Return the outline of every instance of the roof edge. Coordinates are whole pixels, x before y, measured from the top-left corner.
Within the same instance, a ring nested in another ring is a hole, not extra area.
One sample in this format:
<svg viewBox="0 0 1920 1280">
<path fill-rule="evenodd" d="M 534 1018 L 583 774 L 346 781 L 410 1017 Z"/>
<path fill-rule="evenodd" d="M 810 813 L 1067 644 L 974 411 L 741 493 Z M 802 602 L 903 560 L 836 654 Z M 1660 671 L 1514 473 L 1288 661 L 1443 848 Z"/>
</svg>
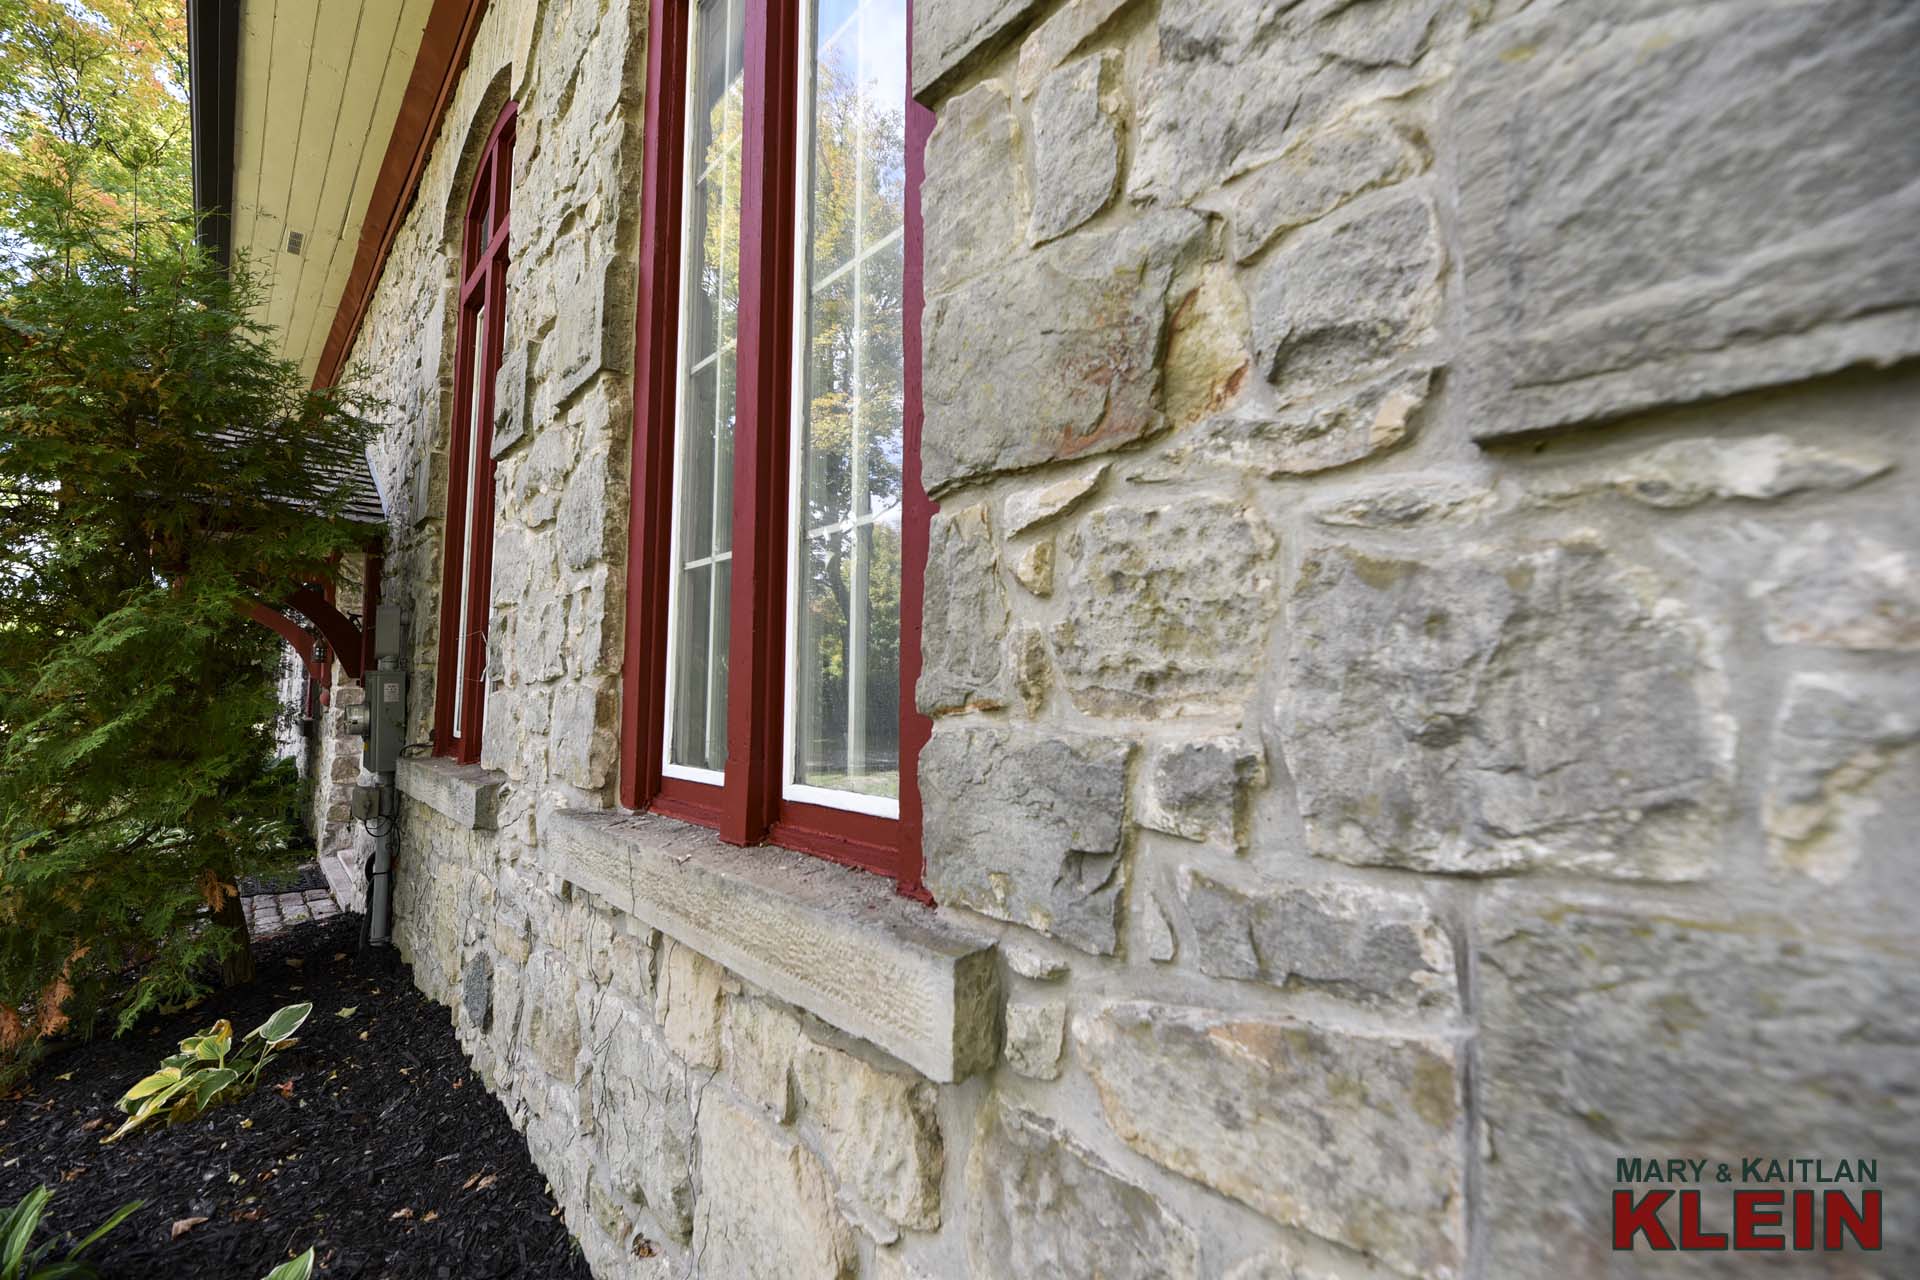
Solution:
<svg viewBox="0 0 1920 1280">
<path fill-rule="evenodd" d="M 240 0 L 187 0 L 190 144 L 193 199 L 196 215 L 195 239 L 225 268 L 231 260 L 233 204 Z"/>
</svg>

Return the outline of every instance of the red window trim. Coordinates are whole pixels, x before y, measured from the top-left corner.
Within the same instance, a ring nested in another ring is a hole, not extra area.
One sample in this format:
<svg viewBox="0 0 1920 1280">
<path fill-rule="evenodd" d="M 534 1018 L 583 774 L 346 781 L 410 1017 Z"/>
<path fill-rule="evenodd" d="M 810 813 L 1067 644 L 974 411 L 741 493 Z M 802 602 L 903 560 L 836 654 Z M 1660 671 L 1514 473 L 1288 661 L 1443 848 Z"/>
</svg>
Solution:
<svg viewBox="0 0 1920 1280">
<path fill-rule="evenodd" d="M 434 754 L 471 764 L 479 759 L 484 724 L 486 645 L 490 600 L 495 465 L 491 455 L 494 384 L 502 356 L 511 182 L 511 154 L 517 105 L 509 101 L 487 137 L 469 194 L 464 222 L 456 342 L 455 393 L 448 462 L 448 494 L 443 532 L 444 550 L 434 727 Z M 474 504 L 470 539 L 462 545 L 469 503 Z M 457 727 L 455 721 L 455 680 L 463 684 Z M 459 616 L 463 584 L 466 588 L 466 614 Z M 477 316 L 485 316 L 485 333 L 476 333 Z M 474 464 L 472 492 L 467 483 L 470 458 Z M 480 360 L 479 377 L 474 376 L 474 360 Z"/>
<path fill-rule="evenodd" d="M 783 799 L 787 525 L 793 307 L 794 226 L 790 208 L 797 168 L 798 6 L 784 1 L 746 0 L 739 309 L 731 613 L 728 706 L 729 761 L 722 787 L 663 776 L 668 576 L 676 393 L 687 45 L 691 6 L 688 0 L 649 0 L 649 41 L 635 367 L 635 443 L 632 455 L 629 575 L 621 718 L 621 804 L 717 828 L 721 839 L 740 845 L 772 843 L 894 877 L 901 893 L 923 899 L 920 792 L 914 764 L 932 726 L 915 708 L 929 520 L 934 509 L 919 482 L 922 278 L 920 180 L 933 113 L 909 99 L 905 106 L 904 435 L 899 818 L 891 819 Z"/>
</svg>

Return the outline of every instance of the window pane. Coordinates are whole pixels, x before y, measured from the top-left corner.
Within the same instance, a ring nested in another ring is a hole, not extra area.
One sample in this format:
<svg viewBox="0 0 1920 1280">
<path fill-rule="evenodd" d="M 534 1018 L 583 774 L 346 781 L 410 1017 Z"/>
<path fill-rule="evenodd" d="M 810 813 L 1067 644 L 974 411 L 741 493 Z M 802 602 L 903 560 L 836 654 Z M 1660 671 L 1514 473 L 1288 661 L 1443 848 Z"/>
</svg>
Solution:
<svg viewBox="0 0 1920 1280">
<path fill-rule="evenodd" d="M 803 338 L 796 415 L 796 464 L 802 470 L 792 538 L 799 579 L 792 629 L 795 659 L 794 783 L 869 796 L 892 797 L 898 792 L 900 497 L 902 450 L 902 285 L 904 196 L 905 0 L 816 0 L 810 7 L 807 136 L 799 240 L 808 253 L 797 328 Z"/>
<path fill-rule="evenodd" d="M 472 575 L 468 570 L 478 506 L 477 482 L 480 470 L 479 428 L 487 317 L 484 304 L 473 312 L 472 326 L 466 337 L 469 374 L 467 421 L 463 424 L 466 458 L 464 517 L 455 554 L 460 567 L 459 608 L 455 623 L 459 637 L 455 650 L 452 733 L 455 738 L 461 736 L 467 669 L 468 616 Z"/>
<path fill-rule="evenodd" d="M 743 78 L 744 0 L 704 0 L 695 7 L 691 33 L 686 165 L 688 188 L 683 214 L 681 343 L 678 400 L 670 635 L 668 763 L 685 767 L 719 770 L 726 764 L 725 696 L 737 322 Z"/>
</svg>

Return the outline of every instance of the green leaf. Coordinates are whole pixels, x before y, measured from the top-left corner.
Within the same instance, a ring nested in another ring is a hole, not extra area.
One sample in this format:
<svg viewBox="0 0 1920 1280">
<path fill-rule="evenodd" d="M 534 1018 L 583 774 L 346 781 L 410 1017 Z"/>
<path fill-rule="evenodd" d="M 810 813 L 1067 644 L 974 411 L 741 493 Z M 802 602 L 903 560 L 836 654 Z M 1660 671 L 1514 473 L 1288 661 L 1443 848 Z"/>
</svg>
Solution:
<svg viewBox="0 0 1920 1280">
<path fill-rule="evenodd" d="M 120 1128 L 103 1140 L 103 1144 L 111 1144 L 146 1122 L 166 1107 L 174 1096 L 192 1083 L 192 1077 L 176 1080 L 160 1091 L 147 1096 L 139 1107 Z"/>
<path fill-rule="evenodd" d="M 309 1280 L 315 1260 L 314 1250 L 311 1246 L 307 1251 L 273 1269 L 261 1280 Z"/>
<path fill-rule="evenodd" d="M 6 1234 L 0 1241 L 0 1276 L 13 1277 L 21 1271 L 29 1241 L 38 1224 L 52 1193 L 46 1186 L 40 1186 L 29 1192 L 9 1213 Z"/>
<path fill-rule="evenodd" d="M 145 1201 L 137 1200 L 123 1205 L 117 1209 L 102 1224 L 86 1237 L 80 1241 L 68 1255 L 69 1260 L 76 1259 L 88 1249 L 144 1205 Z"/>
<path fill-rule="evenodd" d="M 304 1023 L 313 1010 L 312 1002 L 307 1002 L 281 1008 L 250 1034 L 271 1045 L 286 1039 Z"/>
<path fill-rule="evenodd" d="M 239 1080 L 239 1073 L 231 1068 L 219 1068 L 200 1073 L 194 1080 L 193 1091 L 197 1104 L 196 1109 L 203 1109 L 210 1104 L 216 1095 Z"/>
<path fill-rule="evenodd" d="M 142 1079 L 129 1089 L 119 1100 L 117 1104 L 123 1110 L 127 1110 L 129 1104 L 137 1101 L 181 1080 L 182 1073 L 179 1067 L 169 1066 Z"/>
</svg>

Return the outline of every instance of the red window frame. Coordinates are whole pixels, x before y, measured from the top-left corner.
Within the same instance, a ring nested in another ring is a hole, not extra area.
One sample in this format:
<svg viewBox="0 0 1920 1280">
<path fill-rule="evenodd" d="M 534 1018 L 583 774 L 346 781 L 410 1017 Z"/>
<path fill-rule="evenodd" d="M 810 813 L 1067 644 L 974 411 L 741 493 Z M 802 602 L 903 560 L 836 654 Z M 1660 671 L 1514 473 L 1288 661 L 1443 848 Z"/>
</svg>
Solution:
<svg viewBox="0 0 1920 1280">
<path fill-rule="evenodd" d="M 479 759 L 484 724 L 487 630 L 490 601 L 495 466 L 491 453 L 494 386 L 502 355 L 511 181 L 511 155 L 518 104 L 508 102 L 489 134 L 469 193 L 464 222 L 456 338 L 455 393 L 450 446 L 438 660 L 433 753 L 471 764 Z M 470 502 L 474 508 L 469 537 L 462 542 Z M 456 724 L 455 683 L 462 685 Z M 466 609 L 461 617 L 463 585 Z"/>
<path fill-rule="evenodd" d="M 933 113 L 910 99 L 905 103 L 904 370 L 899 818 L 888 818 L 784 799 L 785 666 L 795 231 L 792 203 L 798 158 L 799 10 L 791 0 L 746 0 L 735 458 L 727 725 L 729 756 L 723 786 L 664 776 L 665 696 L 680 285 L 681 227 L 689 0 L 650 0 L 642 233 L 638 281 L 628 594 L 621 716 L 621 804 L 716 828 L 721 839 L 740 846 L 768 842 L 892 877 L 903 894 L 926 900 L 921 877 L 921 798 L 914 764 L 932 729 L 915 707 L 929 522 L 934 509 L 919 481 L 922 277 L 920 187 Z"/>
</svg>

